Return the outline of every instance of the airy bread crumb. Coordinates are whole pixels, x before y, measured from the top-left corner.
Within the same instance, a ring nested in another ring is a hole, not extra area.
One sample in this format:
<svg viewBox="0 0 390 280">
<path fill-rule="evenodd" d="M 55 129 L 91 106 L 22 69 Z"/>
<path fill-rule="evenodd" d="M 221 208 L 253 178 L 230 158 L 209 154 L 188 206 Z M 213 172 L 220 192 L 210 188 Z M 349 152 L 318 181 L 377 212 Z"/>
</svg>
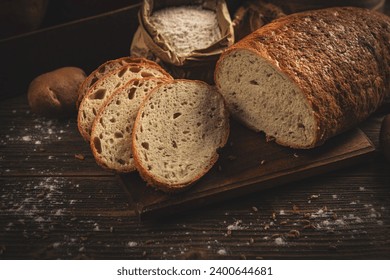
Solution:
<svg viewBox="0 0 390 280">
<path fill-rule="evenodd" d="M 229 124 L 227 112 L 223 98 L 215 89 L 203 82 L 190 80 L 177 80 L 160 85 L 146 99 L 139 110 L 133 131 L 133 152 L 135 165 L 142 176 L 149 184 L 169 192 L 180 190 L 190 185 L 200 178 L 211 168 L 218 158 L 217 150 L 225 145 L 229 134 Z"/>
</svg>

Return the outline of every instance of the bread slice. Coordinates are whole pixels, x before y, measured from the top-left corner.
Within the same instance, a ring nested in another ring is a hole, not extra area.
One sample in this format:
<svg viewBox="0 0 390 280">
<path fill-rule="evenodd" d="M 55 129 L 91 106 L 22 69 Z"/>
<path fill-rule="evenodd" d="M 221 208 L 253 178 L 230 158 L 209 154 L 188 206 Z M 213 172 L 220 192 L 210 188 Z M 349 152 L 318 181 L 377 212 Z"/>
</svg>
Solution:
<svg viewBox="0 0 390 280">
<path fill-rule="evenodd" d="M 134 78 L 157 77 L 172 79 L 172 77 L 160 67 L 154 67 L 149 64 L 144 64 L 129 64 L 122 67 L 113 72 L 109 73 L 97 81 L 91 89 L 87 93 L 80 105 L 78 115 L 78 127 L 81 134 L 86 141 L 89 141 L 93 122 L 101 107 L 104 103 L 114 91 L 122 86 L 127 82 Z"/>
<path fill-rule="evenodd" d="M 226 50 L 220 57 L 215 72 L 215 81 L 218 88 L 225 98 L 231 114 L 249 127 L 257 131 L 264 131 L 268 138 L 274 138 L 277 143 L 294 148 L 306 149 L 322 145 L 327 139 L 354 127 L 366 118 L 380 106 L 387 92 L 390 92 L 390 18 L 382 14 L 359 8 L 332 8 L 322 10 L 310 11 L 291 15 L 278 19 L 256 31 Z"/>
<path fill-rule="evenodd" d="M 193 6 L 174 6 L 156 10 L 151 15 L 149 19 L 152 26 L 157 30 L 151 34 L 157 33 L 158 39 L 171 49 L 178 57 L 188 57 L 193 51 L 206 49 L 220 40 L 222 37 L 216 11 L 209 9 L 204 9 L 201 5 L 197 6 Z"/>
<path fill-rule="evenodd" d="M 158 85 L 170 81 L 158 78 L 145 78 L 143 79 L 133 79 L 117 90 L 112 95 L 105 103 L 95 118 L 92 129 L 90 145 L 96 161 L 100 166 L 119 172 L 130 172 L 135 170 L 133 155 L 131 150 L 132 138 L 131 138 L 134 122 L 141 104 L 147 94 Z"/>
<path fill-rule="evenodd" d="M 138 113 L 134 126 L 132 147 L 135 165 L 141 176 L 148 184 L 167 192 L 179 191 L 192 184 L 208 172 L 218 158 L 217 150 L 225 145 L 229 134 L 229 123 L 227 110 L 223 98 L 219 92 L 204 82 L 191 80 L 175 80 L 158 86 L 147 96 Z"/>
<path fill-rule="evenodd" d="M 76 103 L 76 107 L 78 108 L 82 100 L 89 89 L 102 77 L 110 72 L 114 71 L 119 68 L 131 63 L 135 63 L 136 64 L 140 63 L 149 64 L 159 68 L 159 64 L 145 58 L 139 57 L 122 57 L 117 59 L 108 61 L 101 65 L 88 76 L 80 86 L 78 92 L 78 99 Z"/>
</svg>

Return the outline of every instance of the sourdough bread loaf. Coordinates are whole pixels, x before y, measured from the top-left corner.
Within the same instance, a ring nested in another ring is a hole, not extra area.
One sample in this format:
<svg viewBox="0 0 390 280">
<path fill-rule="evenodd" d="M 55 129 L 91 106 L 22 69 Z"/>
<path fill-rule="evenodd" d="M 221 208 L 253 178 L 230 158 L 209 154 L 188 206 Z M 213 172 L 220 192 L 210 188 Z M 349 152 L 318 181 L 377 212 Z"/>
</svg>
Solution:
<svg viewBox="0 0 390 280">
<path fill-rule="evenodd" d="M 157 63 L 147 59 L 139 57 L 122 57 L 117 59 L 108 61 L 101 65 L 88 76 L 81 85 L 78 91 L 77 109 L 85 95 L 92 86 L 101 78 L 106 75 L 110 72 L 117 70 L 119 68 L 131 63 L 139 63 L 150 64 L 154 66 L 159 67 Z"/>
<path fill-rule="evenodd" d="M 136 78 L 159 77 L 171 79 L 171 76 L 160 67 L 155 67 L 149 64 L 142 64 L 128 64 L 110 73 L 99 79 L 87 93 L 81 102 L 78 113 L 78 127 L 81 134 L 86 141 L 89 141 L 93 122 L 97 114 L 104 103 L 112 94 L 116 90 L 129 81 Z"/>
<path fill-rule="evenodd" d="M 133 79 L 117 90 L 112 95 L 106 102 L 99 112 L 94 121 L 92 129 L 90 145 L 94 156 L 97 163 L 101 166 L 117 172 L 130 172 L 135 170 L 133 155 L 131 150 L 132 138 L 131 138 L 134 122 L 141 104 L 146 95 L 159 84 L 169 81 L 157 78 L 145 78 L 143 79 Z"/>
<path fill-rule="evenodd" d="M 279 19 L 261 28 L 226 50 L 218 62 L 215 74 L 216 85 L 225 98 L 232 115 L 254 130 L 265 132 L 269 139 L 275 139 L 279 144 L 295 148 L 311 148 L 322 144 L 329 138 L 355 126 L 376 110 L 390 90 L 390 18 L 382 14 L 359 8 L 332 8 L 290 15 Z"/>
<path fill-rule="evenodd" d="M 160 85 L 147 96 L 138 113 L 134 126 L 132 147 L 135 166 L 144 180 L 150 185 L 167 192 L 173 192 L 181 190 L 198 180 L 211 168 L 218 158 L 217 150 L 225 145 L 229 132 L 229 124 L 227 111 L 223 98 L 217 90 L 203 82 L 190 80 L 176 80 Z"/>
</svg>

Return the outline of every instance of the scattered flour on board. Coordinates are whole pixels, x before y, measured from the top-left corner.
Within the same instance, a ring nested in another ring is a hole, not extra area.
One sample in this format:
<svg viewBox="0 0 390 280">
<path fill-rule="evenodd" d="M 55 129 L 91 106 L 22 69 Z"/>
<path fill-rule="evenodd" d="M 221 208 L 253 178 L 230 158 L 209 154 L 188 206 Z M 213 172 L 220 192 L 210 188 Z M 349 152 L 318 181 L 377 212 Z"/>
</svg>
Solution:
<svg viewBox="0 0 390 280">
<path fill-rule="evenodd" d="M 227 253 L 226 249 L 222 248 L 218 250 L 217 253 L 218 255 L 225 256 L 227 255 Z"/>
<path fill-rule="evenodd" d="M 283 238 L 279 237 L 276 237 L 274 241 L 276 245 L 281 246 L 286 245 L 287 243 Z"/>
<path fill-rule="evenodd" d="M 28 127 L 21 129 L 17 126 L 19 125 L 15 120 L 7 124 L 9 133 L 0 138 L 0 145 L 6 146 L 23 145 L 29 148 L 31 152 L 27 151 L 24 161 L 30 161 L 34 152 L 50 152 L 45 150 L 48 144 L 52 145 L 60 142 L 63 135 L 72 134 L 74 129 L 70 125 L 70 121 L 64 121 L 48 119 L 39 117 L 39 118 L 28 119 L 32 124 Z M 35 166 L 29 169 L 37 174 L 44 175 L 51 171 L 59 167 L 54 164 L 51 169 L 41 170 L 35 170 Z M 8 167 L 6 172 L 11 172 L 20 167 L 21 166 L 15 166 L 11 167 Z M 47 159 L 55 159 L 53 155 L 48 154 Z M 5 155 L 2 159 L 7 159 Z"/>
<path fill-rule="evenodd" d="M 15 230 L 22 230 L 24 238 L 37 237 L 42 238 L 47 235 L 59 225 L 68 225 L 72 219 L 68 220 L 64 219 L 64 217 L 71 215 L 68 210 L 71 204 L 75 204 L 78 200 L 68 200 L 64 197 L 65 191 L 75 187 L 69 179 L 61 177 L 44 177 L 48 174 L 57 172 L 58 165 L 52 165 L 46 169 L 37 168 L 33 165 L 26 169 L 32 174 L 42 176 L 33 177 L 22 182 L 12 181 L 4 185 L 0 186 L 0 201 L 1 211 L 6 214 L 12 214 L 16 220 L 4 226 L 5 232 L 11 232 Z M 30 149 L 23 160 L 28 163 L 33 157 L 35 152 L 45 152 L 49 160 L 55 159 L 55 155 L 50 155 L 46 149 L 48 144 L 52 145 L 58 143 L 60 139 L 69 134 L 75 133 L 70 121 L 48 119 L 39 117 L 33 117 L 28 110 L 20 117 L 27 117 L 31 125 L 27 128 L 20 128 L 18 118 L 6 124 L 5 130 L 9 132 L 0 139 L 0 144 L 7 147 L 24 145 Z M 70 237 L 66 234 L 59 240 L 57 240 L 51 244 L 51 249 L 56 249 L 63 245 L 75 244 L 75 242 L 80 242 L 79 236 Z M 7 167 L 3 172 L 11 172 L 15 170 L 19 171 L 20 166 Z M 6 160 L 7 154 L 0 158 Z"/>
<path fill-rule="evenodd" d="M 15 123 L 10 123 L 8 129 L 10 133 L 5 136 L 1 141 L 2 144 L 10 144 L 21 141 L 24 142 L 31 142 L 31 144 L 40 145 L 47 142 L 52 141 L 56 141 L 60 137 L 68 133 L 70 128 L 70 123 L 62 123 L 58 120 L 55 120 L 43 118 L 35 118 L 30 121 L 34 124 L 27 128 L 19 129 Z M 59 127 L 63 127 L 65 129 L 59 129 Z"/>
<path fill-rule="evenodd" d="M 234 222 L 234 223 L 227 226 L 227 230 L 242 230 L 248 228 L 243 226 L 242 225 L 242 220 L 238 220 Z"/>
<path fill-rule="evenodd" d="M 26 225 L 25 235 L 30 235 L 34 232 L 49 232 L 53 223 L 64 223 L 64 216 L 69 215 L 67 210 L 79 201 L 74 199 L 68 200 L 64 199 L 65 188 L 74 187 L 67 178 L 39 178 L 23 183 L 23 189 L 17 184 L 10 186 L 0 186 L 0 198 L 3 212 L 16 213 L 18 220 L 5 223 L 4 228 L 5 232 L 11 232 L 17 226 Z M 386 208 L 380 205 L 364 204 L 363 199 L 345 203 L 345 209 L 332 209 L 322 208 L 304 212 L 305 217 L 297 211 L 279 210 L 273 211 L 289 221 L 286 225 L 301 230 L 302 226 L 300 220 L 307 219 L 314 226 L 313 230 L 324 231 L 334 231 L 339 230 L 344 234 L 364 234 L 365 227 L 373 223 L 380 225 L 385 224 L 381 218 Z M 44 144 L 58 140 L 59 135 L 66 134 L 66 129 L 59 130 L 55 121 L 36 120 L 36 125 L 31 129 L 18 131 L 11 126 L 9 135 L 0 140 L 2 144 L 22 143 L 28 142 L 32 145 L 32 149 L 37 149 Z M 248 229 L 262 232 L 262 235 L 258 235 L 255 242 L 266 242 L 280 246 L 288 246 L 291 239 L 283 235 L 275 238 L 267 231 L 254 222 L 248 222 L 243 226 L 243 220 L 237 220 L 230 224 L 225 222 L 221 227 L 231 231 Z M 71 236 L 65 235 L 62 240 L 55 240 L 51 245 L 54 250 L 77 242 L 79 252 L 86 252 L 86 246 L 80 241 L 79 236 Z M 216 240 L 207 246 L 207 250 L 216 250 L 218 255 L 223 256 L 228 255 L 227 249 L 221 248 L 223 240 Z M 79 223 L 87 224 L 90 231 L 102 231 L 99 225 L 92 220 L 78 220 Z M 275 230 L 284 229 L 280 221 L 268 221 L 267 225 Z M 130 247 L 140 246 L 134 241 L 128 241 L 126 245 Z M 252 212 L 264 213 L 256 208 L 252 208 Z M 366 191 L 366 187 L 358 187 L 358 191 Z M 334 194 L 330 198 L 338 200 L 338 195 Z M 1 191 L 6 188 L 12 187 L 12 191 Z M 184 234 L 188 236 L 189 232 L 185 230 Z M 8 167 L 4 172 L 11 172 Z M 182 252 L 189 251 L 185 247 Z M 49 155 L 48 159 L 55 159 Z M 260 220 L 259 224 L 265 222 Z M 317 198 L 311 195 L 312 199 Z M 355 208 L 360 210 L 355 212 Z M 226 212 L 226 216 L 231 215 Z M 186 228 L 186 224 L 181 227 Z"/>
<path fill-rule="evenodd" d="M 24 183 L 23 188 L 14 187 L 6 192 L 1 198 L 7 204 L 4 211 L 12 212 L 25 218 L 28 218 L 38 223 L 49 221 L 54 216 L 60 216 L 66 212 L 64 207 L 66 202 L 63 198 L 63 188 L 70 184 L 63 178 L 55 178 L 49 177 L 39 178 L 38 179 Z M 50 212 L 50 217 L 47 216 Z"/>
<path fill-rule="evenodd" d="M 47 235 L 59 225 L 64 225 L 64 216 L 69 215 L 68 210 L 70 205 L 64 197 L 64 190 L 71 188 L 71 182 L 64 178 L 38 177 L 30 181 L 24 182 L 22 188 L 16 182 L 15 185 L 0 186 L 0 194 L 4 186 L 8 189 L 1 197 L 3 213 L 8 213 L 17 218 L 17 220 L 5 227 L 5 231 L 23 230 L 23 236 L 26 238 L 42 238 Z M 64 236 L 52 243 L 50 248 L 57 249 L 63 245 L 65 246 L 73 244 L 72 239 L 67 235 Z"/>
<path fill-rule="evenodd" d="M 135 247 L 139 244 L 137 242 L 133 241 L 129 241 L 127 244 L 128 247 Z"/>
</svg>

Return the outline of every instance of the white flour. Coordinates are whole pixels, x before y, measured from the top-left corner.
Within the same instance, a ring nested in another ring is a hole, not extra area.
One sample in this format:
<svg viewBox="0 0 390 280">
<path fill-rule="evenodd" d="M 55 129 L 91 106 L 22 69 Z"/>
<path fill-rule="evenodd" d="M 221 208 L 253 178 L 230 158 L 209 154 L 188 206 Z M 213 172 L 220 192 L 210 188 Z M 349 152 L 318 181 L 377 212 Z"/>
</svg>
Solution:
<svg viewBox="0 0 390 280">
<path fill-rule="evenodd" d="M 276 237 L 278 238 L 275 238 L 274 242 L 276 243 L 274 244 L 281 246 L 286 245 L 286 241 L 282 240 L 284 239 L 280 237 Z"/>
<path fill-rule="evenodd" d="M 242 220 L 238 220 L 236 221 L 232 224 L 227 226 L 227 230 L 242 230 L 247 228 L 243 226 L 242 225 Z"/>
<path fill-rule="evenodd" d="M 225 256 L 228 254 L 226 250 L 227 249 L 222 248 L 218 250 L 217 253 L 218 255 Z"/>
<path fill-rule="evenodd" d="M 132 241 L 130 241 L 127 243 L 128 247 L 136 247 L 138 244 L 139 243 Z"/>
<path fill-rule="evenodd" d="M 150 19 L 151 23 L 156 27 L 162 37 L 178 56 L 186 56 L 195 50 L 207 48 L 221 38 L 221 34 L 215 12 L 213 11 L 203 9 L 199 6 L 182 6 L 180 7 L 171 7 L 154 12 Z"/>
</svg>

